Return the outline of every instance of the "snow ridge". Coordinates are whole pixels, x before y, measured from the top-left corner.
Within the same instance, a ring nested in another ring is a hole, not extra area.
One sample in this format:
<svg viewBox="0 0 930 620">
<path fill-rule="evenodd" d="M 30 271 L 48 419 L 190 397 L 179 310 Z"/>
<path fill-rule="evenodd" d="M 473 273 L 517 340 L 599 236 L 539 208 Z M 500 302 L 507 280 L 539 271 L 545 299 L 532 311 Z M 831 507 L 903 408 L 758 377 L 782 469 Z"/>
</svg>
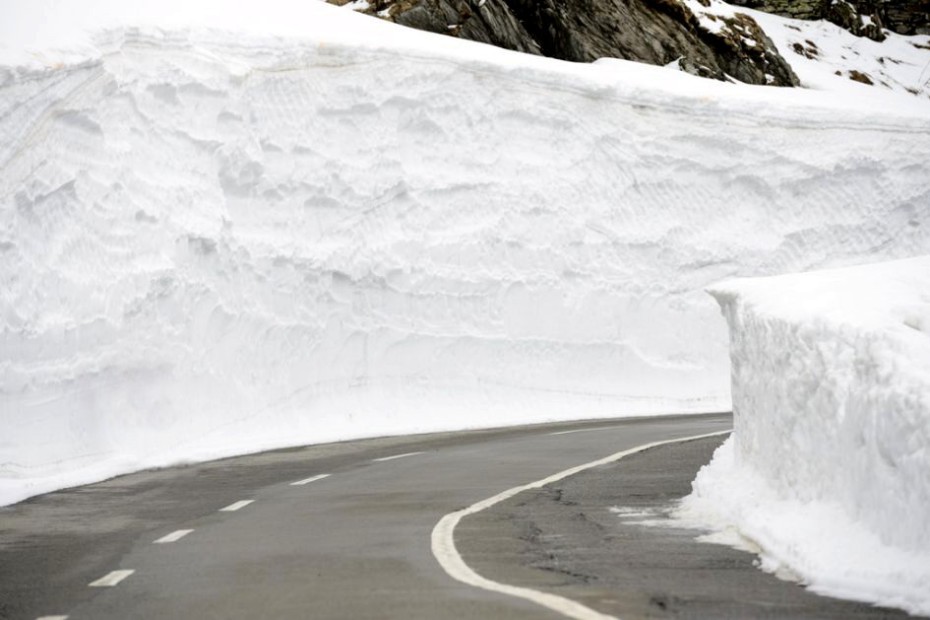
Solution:
<svg viewBox="0 0 930 620">
<path fill-rule="evenodd" d="M 0 430 L 0 503 L 144 467 L 342 438 L 602 416 L 724 409 L 728 404 L 726 333 L 702 287 L 727 276 L 777 273 L 879 257 L 909 257 L 930 248 L 930 122 L 926 114 L 837 107 L 817 93 L 781 93 L 715 83 L 658 68 L 615 61 L 580 67 L 449 39 L 399 46 L 335 34 L 303 39 L 197 30 L 117 27 L 94 39 L 94 51 L 54 69 L 7 66 L 0 81 Z"/>
<path fill-rule="evenodd" d="M 930 614 L 930 521 L 930 311 L 930 256 L 881 264 L 769 278 L 737 280 L 712 287 L 730 326 L 735 433 L 696 478 L 693 495 L 684 502 L 683 515 L 716 526 L 732 526 L 761 547 L 765 565 L 771 570 L 788 569 L 819 592 L 900 607 L 914 613 Z"/>
</svg>

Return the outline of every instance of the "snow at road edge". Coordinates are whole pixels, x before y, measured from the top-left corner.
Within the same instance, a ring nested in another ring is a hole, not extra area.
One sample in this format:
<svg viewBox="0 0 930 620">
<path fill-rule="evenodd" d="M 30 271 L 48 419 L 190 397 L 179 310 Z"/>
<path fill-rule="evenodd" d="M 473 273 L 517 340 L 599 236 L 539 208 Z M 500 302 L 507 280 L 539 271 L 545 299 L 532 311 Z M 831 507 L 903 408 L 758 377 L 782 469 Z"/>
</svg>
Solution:
<svg viewBox="0 0 930 620">
<path fill-rule="evenodd" d="M 683 503 L 679 516 L 722 532 L 708 537 L 712 542 L 739 543 L 737 532 L 760 548 L 764 569 L 791 573 L 820 593 L 904 608 L 913 613 L 930 614 L 930 390 L 930 256 L 872 265 L 766 278 L 736 280 L 711 287 L 730 327 L 735 432 L 693 482 L 694 491 Z"/>
</svg>

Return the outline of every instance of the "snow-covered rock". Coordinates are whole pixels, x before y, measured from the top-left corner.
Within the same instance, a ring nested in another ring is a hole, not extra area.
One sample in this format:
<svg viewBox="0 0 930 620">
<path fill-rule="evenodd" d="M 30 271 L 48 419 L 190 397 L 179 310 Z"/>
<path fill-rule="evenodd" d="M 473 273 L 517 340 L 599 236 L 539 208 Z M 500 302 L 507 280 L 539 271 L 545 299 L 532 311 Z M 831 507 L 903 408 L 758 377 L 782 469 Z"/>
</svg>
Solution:
<svg viewBox="0 0 930 620">
<path fill-rule="evenodd" d="M 789 17 L 810 20 L 819 20 L 828 19 L 851 30 L 857 34 L 874 35 L 877 31 L 869 29 L 862 33 L 863 26 L 877 26 L 881 24 L 895 32 L 908 35 L 921 34 L 930 34 L 930 4 L 925 0 L 731 0 L 731 4 L 748 7 Z M 859 19 L 859 24 L 852 24 L 850 18 Z"/>
<path fill-rule="evenodd" d="M 785 58 L 799 78 L 802 87 L 831 92 L 837 97 L 842 96 L 853 98 L 868 97 L 873 90 L 892 91 L 915 97 L 926 105 L 930 103 L 930 35 L 904 36 L 884 31 L 882 42 L 856 36 L 839 26 L 824 20 L 809 21 L 778 16 L 744 8 L 737 8 L 720 0 L 681 0 L 687 4 L 704 27 L 712 30 L 720 28 L 721 24 L 742 12 L 753 19 L 774 43 L 779 53 Z"/>
<path fill-rule="evenodd" d="M 872 93 L 839 102 L 828 93 L 729 85 L 630 62 L 566 63 L 406 29 L 313 1 L 273 0 L 230 8 L 227 2 L 77 2 L 9 2 L 0 30 L 0 267 L 0 502 L 144 467 L 350 437 L 658 412 L 719 410 L 729 407 L 726 332 L 702 287 L 727 276 L 776 273 L 923 253 L 930 245 L 930 115 L 913 100 Z"/>
<path fill-rule="evenodd" d="M 627 0 L 592 0 L 585 2 L 565 2 L 561 0 L 496 0 L 489 2 L 450 0 L 380 0 L 360 6 L 341 0 L 326 1 L 416 28 L 576 62 L 589 62 L 602 58 L 619 58 L 664 66 L 676 59 L 682 59 L 681 68 L 694 74 L 727 81 L 735 79 L 744 83 L 796 86 L 798 79 L 772 42 L 753 19 L 744 14 L 720 19 L 713 29 L 705 29 L 688 7 L 678 0 L 665 0 L 661 2 L 631 2 Z"/>
<path fill-rule="evenodd" d="M 684 503 L 682 515 L 717 527 L 732 527 L 759 547 L 769 570 L 787 569 L 818 592 L 901 607 L 915 613 L 930 613 L 930 431 L 930 256 L 875 265 L 766 278 L 737 280 L 709 288 L 721 305 L 730 328 L 735 433 L 696 478 L 693 493 Z"/>
</svg>

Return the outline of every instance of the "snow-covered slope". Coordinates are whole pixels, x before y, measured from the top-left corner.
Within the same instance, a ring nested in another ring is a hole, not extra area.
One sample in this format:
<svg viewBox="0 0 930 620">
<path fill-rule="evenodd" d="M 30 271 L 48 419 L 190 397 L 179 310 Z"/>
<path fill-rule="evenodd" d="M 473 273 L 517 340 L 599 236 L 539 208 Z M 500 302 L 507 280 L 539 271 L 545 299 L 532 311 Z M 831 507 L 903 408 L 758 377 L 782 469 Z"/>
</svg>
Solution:
<svg viewBox="0 0 930 620">
<path fill-rule="evenodd" d="M 712 287 L 730 326 L 735 433 L 696 478 L 693 494 L 686 501 L 682 513 L 716 527 L 731 526 L 759 546 L 769 570 L 788 569 L 819 592 L 902 607 L 914 613 L 930 614 L 930 411 L 930 256 L 890 263 L 769 278 L 740 280 Z"/>
<path fill-rule="evenodd" d="M 736 13 L 746 14 L 758 23 L 797 75 L 803 87 L 831 94 L 835 98 L 850 98 L 861 100 L 894 93 L 930 106 L 930 35 L 905 36 L 884 30 L 885 40 L 880 42 L 854 35 L 847 30 L 824 20 L 811 21 L 787 18 L 728 4 L 719 0 L 683 0 L 705 29 L 717 31 L 726 26 L 723 20 L 733 18 Z M 744 38 L 748 35 L 735 29 L 734 33 Z"/>
<path fill-rule="evenodd" d="M 0 503 L 142 467 L 349 437 L 636 413 L 716 410 L 729 406 L 726 332 L 702 287 L 730 275 L 759 275 L 926 252 L 930 242 L 930 115 L 909 100 L 888 98 L 881 109 L 812 92 L 733 86 L 618 60 L 578 66 L 399 28 L 317 2 L 269 0 L 253 11 L 202 1 L 59 3 L 50 1 L 4 5 L 0 89 Z"/>
</svg>

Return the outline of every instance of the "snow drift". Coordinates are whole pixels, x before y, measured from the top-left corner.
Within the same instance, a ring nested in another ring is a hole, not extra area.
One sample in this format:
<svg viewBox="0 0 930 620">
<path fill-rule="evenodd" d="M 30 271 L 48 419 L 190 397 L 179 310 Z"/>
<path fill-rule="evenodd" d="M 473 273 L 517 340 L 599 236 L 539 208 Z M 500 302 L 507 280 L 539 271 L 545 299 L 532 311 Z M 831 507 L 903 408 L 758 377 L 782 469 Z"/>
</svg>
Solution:
<svg viewBox="0 0 930 620">
<path fill-rule="evenodd" d="M 768 278 L 739 280 L 711 287 L 730 326 L 735 433 L 696 478 L 693 495 L 684 502 L 683 515 L 714 524 L 733 526 L 761 548 L 765 566 L 771 570 L 786 568 L 819 592 L 902 607 L 914 613 L 930 614 L 930 380 L 930 256 L 869 266 Z"/>
<path fill-rule="evenodd" d="M 731 275 L 769 274 L 880 257 L 907 257 L 930 248 L 930 117 L 925 110 L 901 110 L 890 100 L 837 102 L 822 93 L 740 87 L 617 60 L 579 66 L 408 30 L 315 2 L 263 1 L 261 10 L 229 12 L 221 3 L 54 3 L 7 6 L 0 92 L 0 502 L 148 466 L 352 437 L 651 412 L 716 410 L 728 407 L 726 334 L 703 286 Z"/>
</svg>

